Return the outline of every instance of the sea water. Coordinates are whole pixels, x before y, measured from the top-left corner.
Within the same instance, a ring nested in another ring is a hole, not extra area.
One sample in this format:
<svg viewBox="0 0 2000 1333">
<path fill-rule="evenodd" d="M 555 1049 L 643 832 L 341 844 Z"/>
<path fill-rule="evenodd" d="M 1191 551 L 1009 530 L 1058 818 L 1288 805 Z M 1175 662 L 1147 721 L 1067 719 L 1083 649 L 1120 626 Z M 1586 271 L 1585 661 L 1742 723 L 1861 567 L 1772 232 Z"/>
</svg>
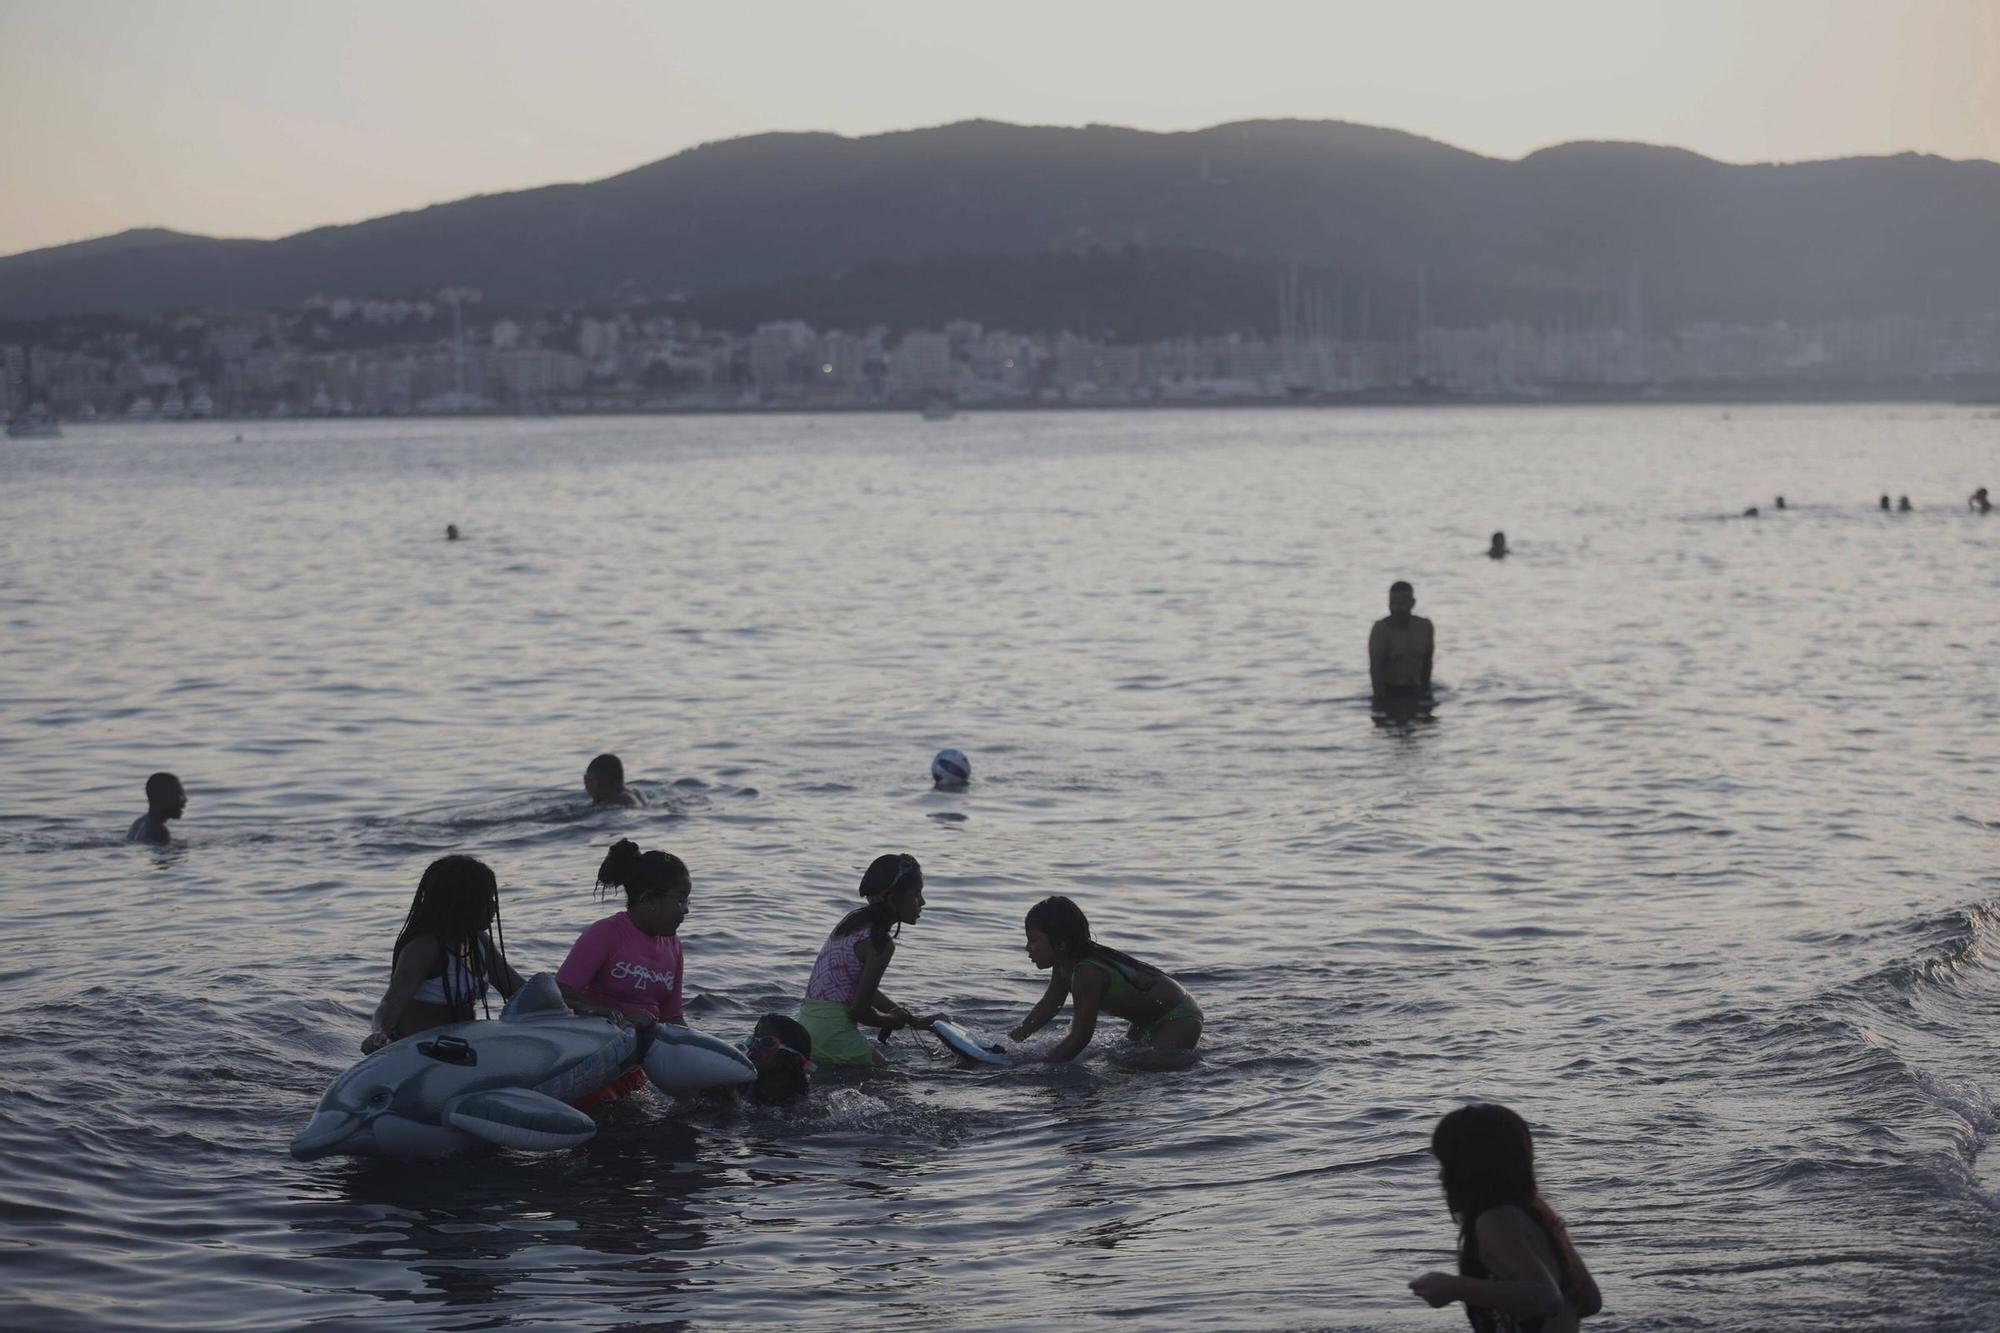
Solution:
<svg viewBox="0 0 2000 1333">
<path fill-rule="evenodd" d="M 1603 1330 L 1990 1329 L 2000 1325 L 2000 871 L 2000 519 L 1969 514 L 1964 496 L 2000 480 L 2000 421 L 1986 408 L 1838 407 L 1179 412 L 95 426 L 0 451 L 0 1322 L 16 1329 L 1042 1327 L 1124 1318 L 1143 1328 L 1459 1329 L 1405 1284 L 1452 1261 L 1453 1233 L 1426 1144 L 1437 1117 L 1468 1098 L 1505 1101 L 1534 1125 L 1541 1178 L 1604 1288 Z M 419 873 L 437 855 L 474 853 L 499 872 L 506 952 L 522 973 L 551 969 L 594 918 L 593 869 L 620 836 L 683 856 L 695 883 L 685 934 L 690 1020 L 732 1040 L 798 999 L 817 948 L 874 855 L 908 850 L 924 864 L 929 909 L 901 938 L 885 990 L 989 1033 L 1017 1023 L 1046 984 L 1023 952 L 1022 913 L 1044 894 L 1074 897 L 1104 940 L 1172 971 L 1207 1011 L 1200 1061 L 1179 1073 L 1130 1068 L 1111 1024 L 1075 1066 L 965 1071 L 908 1034 L 890 1042 L 891 1072 L 857 1083 L 825 1078 L 804 1108 L 742 1112 L 643 1093 L 579 1150 L 412 1166 L 286 1155 L 326 1083 L 356 1057 Z M 1436 710 L 1408 725 L 1370 715 L 1365 641 L 1396 578 L 1437 623 Z M 191 797 L 169 850 L 122 844 L 152 770 L 177 771 Z M 589 811 L 580 774 L 598 751 L 620 753 L 648 808 Z M 927 761 L 947 744 L 972 757 L 970 790 L 934 794 Z"/>
</svg>

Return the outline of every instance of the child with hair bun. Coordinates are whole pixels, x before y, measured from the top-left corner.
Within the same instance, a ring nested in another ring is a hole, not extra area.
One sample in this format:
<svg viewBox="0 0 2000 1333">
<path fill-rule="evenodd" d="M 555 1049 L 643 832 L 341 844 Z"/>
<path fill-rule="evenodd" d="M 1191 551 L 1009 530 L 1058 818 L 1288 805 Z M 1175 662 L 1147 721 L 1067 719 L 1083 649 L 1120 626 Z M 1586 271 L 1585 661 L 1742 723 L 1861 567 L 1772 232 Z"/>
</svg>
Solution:
<svg viewBox="0 0 2000 1333">
<path fill-rule="evenodd" d="M 644 1029 L 662 1021 L 683 1025 L 683 950 L 677 931 L 688 912 L 692 879 L 679 857 L 657 850 L 642 852 L 634 842 L 622 839 L 610 848 L 597 871 L 596 895 L 601 898 L 610 888 L 624 889 L 626 910 L 596 921 L 579 936 L 555 976 L 562 993 L 575 1012 L 606 1017 Z M 636 1067 L 578 1105 L 585 1107 L 627 1095 L 643 1084 L 643 1071 Z"/>
<path fill-rule="evenodd" d="M 555 976 L 562 992 L 576 1012 L 628 1020 L 642 1029 L 660 1021 L 683 1024 L 683 950 L 677 932 L 688 911 L 692 879 L 680 858 L 658 850 L 642 852 L 631 840 L 622 839 L 610 848 L 597 871 L 596 895 L 601 898 L 611 888 L 625 890 L 626 910 L 596 921 L 579 936 Z"/>
</svg>

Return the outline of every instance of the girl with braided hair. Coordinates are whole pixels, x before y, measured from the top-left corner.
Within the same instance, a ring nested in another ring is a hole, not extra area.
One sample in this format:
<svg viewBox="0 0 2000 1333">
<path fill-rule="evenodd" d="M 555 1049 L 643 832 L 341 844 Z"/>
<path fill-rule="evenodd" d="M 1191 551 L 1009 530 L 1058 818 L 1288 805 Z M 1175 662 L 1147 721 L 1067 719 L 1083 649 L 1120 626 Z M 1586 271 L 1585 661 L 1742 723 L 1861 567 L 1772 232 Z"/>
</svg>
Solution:
<svg viewBox="0 0 2000 1333">
<path fill-rule="evenodd" d="M 525 982 L 507 961 L 497 933 L 500 927 L 497 880 L 491 868 L 471 856 L 453 855 L 436 860 L 425 870 L 392 953 L 392 976 L 361 1049 L 366 1055 L 395 1040 L 443 1024 L 491 1016 L 486 1000 L 489 987 L 511 997 Z"/>
</svg>

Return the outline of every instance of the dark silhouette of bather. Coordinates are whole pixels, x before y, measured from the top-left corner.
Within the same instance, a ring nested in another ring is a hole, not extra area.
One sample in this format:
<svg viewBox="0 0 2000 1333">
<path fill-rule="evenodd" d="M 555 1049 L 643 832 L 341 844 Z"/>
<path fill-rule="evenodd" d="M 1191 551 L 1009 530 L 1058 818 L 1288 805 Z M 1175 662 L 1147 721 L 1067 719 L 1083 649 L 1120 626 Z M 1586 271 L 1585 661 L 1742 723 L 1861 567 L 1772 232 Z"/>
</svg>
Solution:
<svg viewBox="0 0 2000 1333">
<path fill-rule="evenodd" d="M 126 841 L 165 846 L 171 841 L 167 823 L 183 815 L 187 802 L 187 795 L 178 777 L 168 772 L 157 772 L 150 776 L 145 785 L 148 802 L 148 812 L 133 823 L 126 836 Z"/>
<path fill-rule="evenodd" d="M 1389 615 L 1375 622 L 1369 640 L 1370 677 L 1373 696 L 1379 702 L 1401 701 L 1406 704 L 1419 700 L 1430 692 L 1435 640 L 1434 626 L 1429 619 L 1411 614 L 1416 599 L 1413 588 L 1408 581 L 1396 581 L 1389 589 Z"/>
<path fill-rule="evenodd" d="M 644 803 L 639 795 L 626 786 L 623 763 L 616 754 L 605 753 L 597 756 L 587 766 L 584 778 L 584 787 L 593 804 L 601 806 L 637 807 Z"/>
</svg>

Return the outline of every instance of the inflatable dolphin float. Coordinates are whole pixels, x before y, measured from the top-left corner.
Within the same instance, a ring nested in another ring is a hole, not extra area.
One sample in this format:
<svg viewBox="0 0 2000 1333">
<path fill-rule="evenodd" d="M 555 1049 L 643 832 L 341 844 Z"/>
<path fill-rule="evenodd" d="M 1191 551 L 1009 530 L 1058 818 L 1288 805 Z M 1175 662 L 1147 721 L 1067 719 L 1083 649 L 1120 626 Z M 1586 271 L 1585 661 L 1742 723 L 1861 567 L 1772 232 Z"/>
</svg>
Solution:
<svg viewBox="0 0 2000 1333">
<path fill-rule="evenodd" d="M 751 1083 L 755 1071 L 741 1051 L 718 1039 L 662 1022 L 647 1035 L 605 1019 L 572 1015 L 551 975 L 539 973 L 508 1002 L 499 1018 L 440 1026 L 387 1045 L 346 1070 L 329 1085 L 308 1125 L 293 1138 L 290 1152 L 302 1161 L 339 1154 L 418 1158 L 446 1156 L 484 1144 L 551 1152 L 584 1143 L 597 1131 L 593 1118 L 570 1105 L 638 1063 L 656 1088 L 675 1093 Z"/>
</svg>

